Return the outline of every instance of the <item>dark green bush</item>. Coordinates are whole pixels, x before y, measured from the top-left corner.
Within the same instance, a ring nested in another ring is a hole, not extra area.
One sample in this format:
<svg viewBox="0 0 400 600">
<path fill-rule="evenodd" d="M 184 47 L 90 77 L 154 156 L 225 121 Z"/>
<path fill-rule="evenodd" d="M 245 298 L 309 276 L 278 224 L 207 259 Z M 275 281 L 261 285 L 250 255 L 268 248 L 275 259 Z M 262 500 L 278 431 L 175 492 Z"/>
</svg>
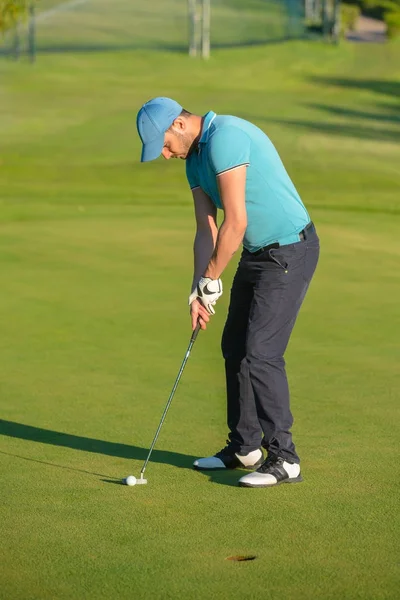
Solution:
<svg viewBox="0 0 400 600">
<path fill-rule="evenodd" d="M 384 16 L 384 20 L 387 26 L 387 34 L 389 38 L 393 38 L 400 35 L 400 9 L 395 11 L 385 12 Z"/>
</svg>

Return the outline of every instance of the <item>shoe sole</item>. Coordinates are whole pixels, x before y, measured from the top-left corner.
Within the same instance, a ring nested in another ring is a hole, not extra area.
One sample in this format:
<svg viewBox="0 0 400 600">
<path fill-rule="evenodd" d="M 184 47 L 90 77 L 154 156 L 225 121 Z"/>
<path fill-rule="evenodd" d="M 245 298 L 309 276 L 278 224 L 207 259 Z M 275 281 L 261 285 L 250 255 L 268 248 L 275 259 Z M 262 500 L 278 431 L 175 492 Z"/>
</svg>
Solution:
<svg viewBox="0 0 400 600">
<path fill-rule="evenodd" d="M 193 466 L 193 469 L 199 471 L 233 471 L 237 469 L 242 469 L 248 471 L 254 471 L 258 469 L 260 465 L 256 465 L 252 466 L 247 466 L 249 467 L 241 466 L 231 468 L 227 467 L 205 468 L 200 467 L 196 466 Z"/>
<path fill-rule="evenodd" d="M 270 484 L 253 484 L 239 481 L 239 486 L 241 487 L 262 488 L 270 487 L 274 487 L 281 484 L 290 483 L 299 483 L 304 481 L 301 475 L 299 477 L 293 478 L 283 480 L 276 483 Z"/>
<path fill-rule="evenodd" d="M 264 459 L 262 461 L 258 462 L 254 465 L 250 466 L 239 465 L 236 467 L 231 468 L 227 467 L 204 468 L 197 466 L 193 465 L 193 469 L 199 471 L 232 471 L 236 469 L 243 469 L 249 471 L 254 471 L 258 469 L 263 463 Z"/>
</svg>

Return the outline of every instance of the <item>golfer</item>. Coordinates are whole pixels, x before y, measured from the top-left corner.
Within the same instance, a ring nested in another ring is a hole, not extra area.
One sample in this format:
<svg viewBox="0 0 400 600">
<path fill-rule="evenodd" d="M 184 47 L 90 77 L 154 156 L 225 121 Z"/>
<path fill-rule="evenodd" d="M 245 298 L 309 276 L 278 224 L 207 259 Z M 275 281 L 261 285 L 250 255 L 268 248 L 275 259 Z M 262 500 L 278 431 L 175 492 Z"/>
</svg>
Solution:
<svg viewBox="0 0 400 600">
<path fill-rule="evenodd" d="M 191 114 L 170 98 L 154 98 L 142 106 L 137 117 L 137 128 L 143 145 L 141 162 L 151 161 L 162 155 L 165 159 L 180 158 L 186 161 L 186 174 L 193 196 L 197 229 L 194 241 L 194 274 L 189 302 L 193 330 L 198 321 L 204 330 L 223 291 L 221 275 L 241 245 L 243 249 L 231 290 L 229 311 L 222 338 L 222 348 L 226 371 L 228 440 L 224 448 L 212 456 L 195 460 L 194 467 L 201 470 L 245 468 L 252 472 L 239 479 L 239 485 L 247 487 L 263 487 L 302 481 L 300 462 L 290 431 L 293 424 L 284 356 L 295 321 L 318 262 L 319 240 L 314 226 L 275 148 L 265 133 L 248 121 L 232 116 L 218 115 L 211 111 L 202 116 Z M 218 229 L 217 223 L 217 209 L 223 210 L 223 221 Z M 262 448 L 267 451 L 266 460 Z"/>
</svg>

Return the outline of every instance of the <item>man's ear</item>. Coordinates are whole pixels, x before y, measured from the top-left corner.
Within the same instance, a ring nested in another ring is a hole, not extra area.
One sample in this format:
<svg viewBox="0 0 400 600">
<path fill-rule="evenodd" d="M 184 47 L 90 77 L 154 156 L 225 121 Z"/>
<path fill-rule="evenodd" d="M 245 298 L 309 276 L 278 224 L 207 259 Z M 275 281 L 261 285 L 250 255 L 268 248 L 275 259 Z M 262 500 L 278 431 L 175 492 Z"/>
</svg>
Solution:
<svg viewBox="0 0 400 600">
<path fill-rule="evenodd" d="M 187 128 L 187 124 L 186 119 L 182 118 L 184 117 L 178 116 L 174 121 L 172 125 L 172 129 L 174 129 L 180 133 L 181 133 L 185 132 Z"/>
</svg>

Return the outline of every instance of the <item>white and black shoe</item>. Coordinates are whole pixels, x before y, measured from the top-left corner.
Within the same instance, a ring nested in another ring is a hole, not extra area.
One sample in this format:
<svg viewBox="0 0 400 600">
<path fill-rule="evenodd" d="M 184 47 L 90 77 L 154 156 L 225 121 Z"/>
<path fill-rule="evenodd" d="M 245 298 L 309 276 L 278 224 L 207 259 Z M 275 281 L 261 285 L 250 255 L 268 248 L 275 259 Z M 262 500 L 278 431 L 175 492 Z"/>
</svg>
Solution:
<svg viewBox="0 0 400 600">
<path fill-rule="evenodd" d="M 246 475 L 239 480 L 239 486 L 246 487 L 269 487 L 281 484 L 282 483 L 295 483 L 303 481 L 303 479 L 300 473 L 300 465 L 296 463 L 290 463 L 283 458 L 272 454 L 271 453 L 259 468 L 253 473 Z"/>
<path fill-rule="evenodd" d="M 263 464 L 264 456 L 262 450 L 258 449 L 248 453 L 236 452 L 228 445 L 213 456 L 197 459 L 193 464 L 193 468 L 200 470 L 206 470 L 229 469 L 242 468 L 251 470 L 256 469 Z"/>
</svg>

